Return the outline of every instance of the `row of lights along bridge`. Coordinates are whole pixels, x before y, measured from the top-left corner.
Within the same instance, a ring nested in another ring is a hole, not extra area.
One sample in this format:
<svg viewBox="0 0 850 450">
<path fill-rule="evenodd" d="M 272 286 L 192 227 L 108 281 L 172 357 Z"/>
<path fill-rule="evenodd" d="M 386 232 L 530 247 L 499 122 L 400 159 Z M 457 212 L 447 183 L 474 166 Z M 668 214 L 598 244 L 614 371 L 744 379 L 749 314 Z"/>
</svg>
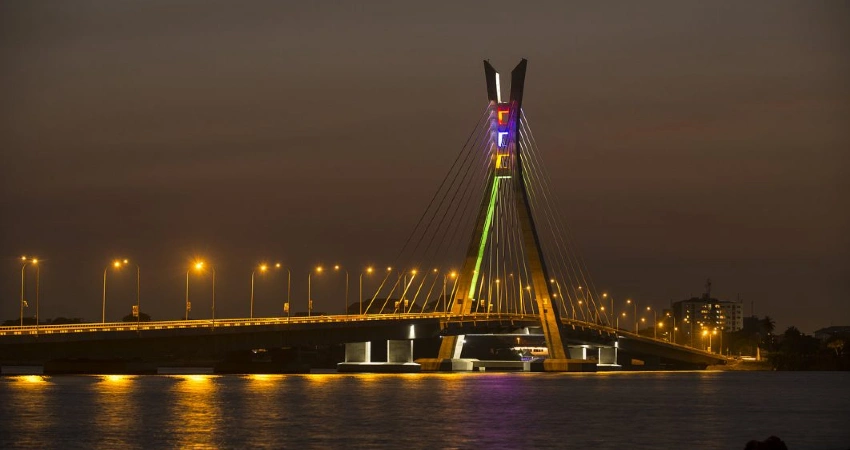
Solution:
<svg viewBox="0 0 850 450">
<path fill-rule="evenodd" d="M 133 265 L 136 270 L 136 302 L 132 312 L 136 319 L 140 318 L 140 265 L 131 263 L 128 259 L 117 259 L 103 269 L 103 277 L 101 323 L 106 323 L 107 275 L 110 269 L 120 269 Z M 263 263 L 252 269 L 249 302 L 249 318 L 254 319 L 254 295 L 255 277 L 257 273 L 264 274 L 273 269 L 285 269 L 287 273 L 287 293 L 284 311 L 289 316 L 291 301 L 291 269 L 278 263 L 272 265 Z M 215 319 L 215 267 L 200 260 L 193 263 L 186 271 L 185 316 L 187 321 L 191 310 L 189 283 L 191 271 L 202 272 L 209 266 L 212 278 L 212 318 Z M 36 322 L 39 318 L 38 303 L 39 269 L 38 259 L 22 256 L 21 283 L 20 322 L 23 327 L 23 311 L 28 305 L 25 299 L 25 270 L 28 265 L 36 267 Z M 308 317 L 312 314 L 313 307 L 312 292 L 312 274 L 322 274 L 325 270 L 323 266 L 318 266 L 308 273 Z M 624 309 L 633 309 L 635 332 L 639 333 L 639 324 L 646 324 L 646 318 L 638 316 L 637 302 L 627 298 Z M 372 274 L 375 270 L 371 266 L 363 269 L 359 275 L 359 296 L 360 314 L 363 315 L 363 276 Z M 349 271 L 338 264 L 333 266 L 334 271 L 344 273 L 346 278 L 344 312 L 348 314 L 349 296 Z M 647 313 L 652 312 L 654 320 L 654 337 L 657 337 L 657 328 L 664 326 L 664 322 L 658 322 L 657 312 L 650 306 L 646 306 Z M 611 315 L 615 318 L 615 328 L 620 329 L 620 317 L 627 319 L 627 311 L 622 311 Z M 444 275 L 444 286 L 450 278 L 456 281 L 457 272 L 453 270 Z M 603 292 L 602 299 L 610 299 L 610 311 L 615 311 L 613 297 Z M 580 298 L 577 302 L 580 308 L 585 302 Z M 607 312 L 604 304 L 599 308 L 602 313 Z M 417 270 L 411 270 L 412 275 L 417 275 Z M 674 330 L 678 330 L 673 317 Z M 392 267 L 386 267 L 388 272 L 392 271 Z M 432 269 L 436 274 L 439 269 Z M 668 312 L 666 317 L 671 318 Z M 578 291 L 583 289 L 580 285 Z M 558 282 L 553 279 L 552 283 Z"/>
<path fill-rule="evenodd" d="M 110 269 L 118 270 L 133 265 L 136 270 L 136 303 L 133 307 L 132 312 L 133 316 L 140 320 L 140 265 L 131 263 L 129 259 L 117 259 L 104 268 L 103 274 L 102 297 L 102 311 L 101 322 L 106 323 L 105 319 L 107 296 L 107 275 Z M 282 269 L 287 271 L 287 296 L 283 311 L 289 316 L 291 301 L 291 270 L 280 263 L 271 264 L 263 263 L 255 267 L 251 273 L 251 284 L 249 302 L 250 313 L 249 318 L 254 319 L 254 297 L 255 277 L 258 272 L 262 275 L 274 269 Z M 32 266 L 36 268 L 36 323 L 39 319 L 39 309 L 38 305 L 40 276 L 39 258 L 30 258 L 22 255 L 21 280 L 20 315 L 20 322 L 22 327 L 24 322 L 24 308 L 29 306 L 25 299 L 26 271 L 27 266 Z M 201 274 L 207 267 L 211 271 L 212 293 L 212 318 L 215 319 L 215 267 L 201 260 L 192 263 L 188 268 L 186 274 L 185 307 L 185 319 L 188 320 L 191 309 L 190 292 L 189 288 L 190 274 L 194 271 Z M 312 294 L 312 274 L 320 274 L 326 271 L 323 266 L 318 266 L 308 273 L 308 317 L 312 314 L 313 305 Z M 370 275 L 376 271 L 370 266 L 363 269 L 359 275 L 359 296 L 360 314 L 363 315 L 363 275 Z M 349 288 L 349 271 L 337 263 L 332 270 L 345 274 L 345 310 L 348 314 Z M 448 279 L 456 280 L 457 272 L 453 270 L 444 275 L 444 290 Z M 393 267 L 386 267 L 387 272 L 391 272 Z M 411 274 L 416 275 L 418 270 L 412 270 Z M 439 273 L 438 269 L 433 269 L 434 273 Z"/>
</svg>

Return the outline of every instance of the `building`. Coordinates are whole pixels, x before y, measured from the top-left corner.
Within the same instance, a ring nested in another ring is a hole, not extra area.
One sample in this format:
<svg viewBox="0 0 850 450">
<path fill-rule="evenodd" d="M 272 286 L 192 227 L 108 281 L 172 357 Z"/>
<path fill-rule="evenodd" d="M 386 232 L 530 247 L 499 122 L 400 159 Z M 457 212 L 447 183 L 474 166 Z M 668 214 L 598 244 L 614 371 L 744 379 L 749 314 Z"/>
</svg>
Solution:
<svg viewBox="0 0 850 450">
<path fill-rule="evenodd" d="M 711 280 L 706 282 L 706 292 L 700 297 L 696 297 L 672 303 L 672 308 L 675 319 L 679 325 L 680 335 L 684 337 L 683 343 L 694 346 L 703 330 L 723 332 L 737 331 L 743 329 L 744 321 L 743 304 L 739 301 L 726 301 L 710 297 Z"/>
<path fill-rule="evenodd" d="M 814 337 L 823 341 L 826 341 L 834 337 L 845 338 L 850 337 L 850 326 L 832 326 L 820 329 L 814 332 Z"/>
</svg>

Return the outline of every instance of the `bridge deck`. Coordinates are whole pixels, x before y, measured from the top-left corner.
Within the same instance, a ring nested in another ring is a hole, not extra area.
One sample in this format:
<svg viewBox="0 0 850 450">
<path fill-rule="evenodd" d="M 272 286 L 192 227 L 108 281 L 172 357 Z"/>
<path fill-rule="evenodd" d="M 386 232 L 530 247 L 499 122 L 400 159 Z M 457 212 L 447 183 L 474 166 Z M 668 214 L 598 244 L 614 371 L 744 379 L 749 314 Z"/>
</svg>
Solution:
<svg viewBox="0 0 850 450">
<path fill-rule="evenodd" d="M 3 346 L 20 344 L 55 343 L 125 339 L 135 336 L 145 338 L 189 336 L 209 332 L 215 335 L 228 334 L 274 333 L 287 330 L 305 332 L 327 330 L 351 330 L 396 324 L 395 327 L 425 323 L 430 332 L 445 335 L 468 334 L 479 332 L 482 328 L 489 329 L 489 333 L 502 334 L 507 329 L 540 325 L 537 315 L 476 313 L 461 316 L 437 312 L 432 313 L 350 315 L 327 315 L 315 316 L 217 319 L 144 322 L 122 322 L 0 327 L 0 342 Z M 566 342 L 571 344 L 612 345 L 616 341 L 622 350 L 659 355 L 663 357 L 719 362 L 726 359 L 719 355 L 688 347 L 658 340 L 598 324 L 568 319 L 562 319 Z M 351 339 L 354 335 L 337 333 L 338 339 Z M 356 338 L 368 340 L 362 332 Z"/>
</svg>

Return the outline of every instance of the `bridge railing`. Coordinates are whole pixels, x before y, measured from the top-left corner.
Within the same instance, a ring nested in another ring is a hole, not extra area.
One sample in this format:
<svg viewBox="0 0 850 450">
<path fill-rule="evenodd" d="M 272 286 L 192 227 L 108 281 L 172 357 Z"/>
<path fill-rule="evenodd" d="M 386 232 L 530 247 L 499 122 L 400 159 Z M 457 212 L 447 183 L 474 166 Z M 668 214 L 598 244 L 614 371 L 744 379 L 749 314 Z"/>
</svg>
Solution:
<svg viewBox="0 0 850 450">
<path fill-rule="evenodd" d="M 506 320 L 527 319 L 533 317 L 528 315 L 481 313 L 475 313 L 457 317 L 441 312 L 429 313 L 401 313 L 350 315 L 318 315 L 310 316 L 247 318 L 200 319 L 169 321 L 124 322 L 88 323 L 81 323 L 52 325 L 0 326 L 0 336 L 79 333 L 89 332 L 162 330 L 190 328 L 234 327 L 268 325 L 318 323 L 335 323 L 373 321 L 426 319 L 443 318 L 447 320 L 467 320 L 502 319 Z"/>
</svg>

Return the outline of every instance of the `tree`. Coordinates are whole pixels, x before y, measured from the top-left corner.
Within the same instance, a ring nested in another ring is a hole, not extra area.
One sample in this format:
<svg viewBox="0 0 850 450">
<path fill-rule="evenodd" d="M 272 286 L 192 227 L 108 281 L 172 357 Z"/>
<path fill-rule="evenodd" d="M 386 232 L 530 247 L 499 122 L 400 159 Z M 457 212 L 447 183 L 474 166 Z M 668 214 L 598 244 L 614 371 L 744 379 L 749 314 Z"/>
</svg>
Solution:
<svg viewBox="0 0 850 450">
<path fill-rule="evenodd" d="M 129 314 L 123 317 L 122 320 L 124 322 L 147 322 L 151 321 L 151 316 L 143 312 L 142 311 L 137 319 L 133 314 Z"/>
<path fill-rule="evenodd" d="M 843 339 L 839 338 L 835 338 L 827 343 L 827 347 L 835 352 L 836 356 L 841 356 L 845 343 Z"/>
</svg>

